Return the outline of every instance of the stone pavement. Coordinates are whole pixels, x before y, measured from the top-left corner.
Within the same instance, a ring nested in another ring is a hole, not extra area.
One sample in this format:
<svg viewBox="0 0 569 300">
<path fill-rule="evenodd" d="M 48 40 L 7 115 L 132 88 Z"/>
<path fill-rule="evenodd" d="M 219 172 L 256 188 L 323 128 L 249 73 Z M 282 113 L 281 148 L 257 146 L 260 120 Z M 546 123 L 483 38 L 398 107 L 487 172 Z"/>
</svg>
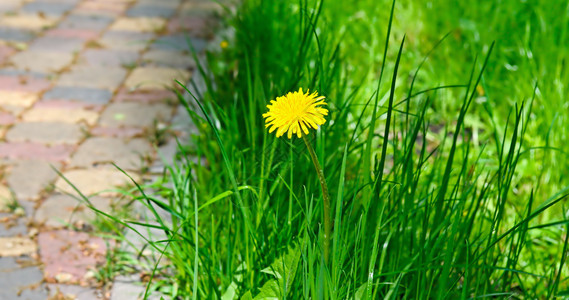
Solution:
<svg viewBox="0 0 569 300">
<path fill-rule="evenodd" d="M 212 15 L 220 9 L 214 2 L 206 0 L 0 0 L 0 299 L 136 299 L 142 287 L 131 284 L 128 276 L 121 276 L 112 287 L 100 288 L 96 276 L 105 262 L 106 250 L 115 244 L 94 235 L 88 224 L 94 219 L 94 214 L 76 199 L 77 192 L 54 170 L 60 172 L 80 190 L 99 210 L 108 211 L 124 203 L 115 187 L 129 184 L 129 179 L 111 164 L 116 164 L 138 180 L 143 178 L 145 170 L 151 170 L 157 158 L 157 149 L 169 149 L 169 156 L 172 152 L 173 138 L 164 140 L 163 134 L 175 117 L 185 119 L 170 88 L 175 86 L 174 79 L 186 82 L 192 75 L 193 61 L 189 53 L 188 36 L 198 52 L 212 35 Z"/>
</svg>

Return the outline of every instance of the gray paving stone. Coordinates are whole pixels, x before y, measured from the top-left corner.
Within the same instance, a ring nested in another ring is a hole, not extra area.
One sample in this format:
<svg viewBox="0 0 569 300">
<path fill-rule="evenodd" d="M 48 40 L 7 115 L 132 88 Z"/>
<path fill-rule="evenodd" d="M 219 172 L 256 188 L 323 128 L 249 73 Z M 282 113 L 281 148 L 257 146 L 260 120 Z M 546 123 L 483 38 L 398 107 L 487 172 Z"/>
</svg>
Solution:
<svg viewBox="0 0 569 300">
<path fill-rule="evenodd" d="M 43 72 L 39 72 L 30 70 L 26 70 L 10 68 L 3 68 L 1 69 L 0 70 L 0 76 L 23 76 L 30 77 L 36 79 L 45 79 L 49 76 Z"/>
<path fill-rule="evenodd" d="M 139 56 L 138 52 L 134 51 L 108 50 L 109 49 L 87 49 L 79 58 L 79 63 L 94 66 L 106 66 L 123 67 L 132 65 L 136 63 Z"/>
<path fill-rule="evenodd" d="M 11 3 L 0 3 L 0 13 L 4 14 L 5 13 L 15 13 L 19 7 L 20 6 L 19 3 L 13 2 Z"/>
<path fill-rule="evenodd" d="M 11 214 L 5 213 L 0 213 L 0 237 L 24 236 L 28 233 L 27 226 L 25 218 L 15 216 Z M 0 272 L 2 272 L 1 268 L 2 268 L 0 259 Z"/>
<path fill-rule="evenodd" d="M 43 274 L 39 267 L 27 267 L 23 268 L 16 262 L 16 258 L 10 257 L 0 257 L 0 299 L 11 299 L 42 300 L 47 299 L 48 295 L 46 288 L 40 284 L 43 279 Z"/>
<path fill-rule="evenodd" d="M 35 35 L 33 32 L 21 29 L 20 29 L 1 27 L 0 30 L 0 40 L 4 41 L 13 42 L 28 42 L 33 39 Z"/>
<path fill-rule="evenodd" d="M 172 35 L 162 36 L 156 39 L 152 44 L 150 48 L 153 49 L 165 50 L 184 51 L 191 51 L 190 42 L 195 51 L 199 52 L 203 50 L 207 46 L 207 41 L 203 39 L 189 37 L 184 34 L 178 34 Z"/>
<path fill-rule="evenodd" d="M 80 87 L 73 87 L 59 86 L 52 89 L 44 94 L 42 100 L 69 100 L 82 102 L 92 104 L 105 104 L 109 102 L 112 96 L 112 92 L 104 89 L 99 89 Z"/>
<path fill-rule="evenodd" d="M 142 167 L 144 159 L 147 155 L 151 154 L 153 150 L 150 144 L 146 140 L 137 138 L 127 141 L 119 138 L 109 137 L 91 137 L 81 144 L 72 158 L 69 166 L 73 168 L 78 167 L 90 167 L 104 165 L 109 165 L 114 162 L 119 167 L 126 170 L 138 170 Z"/>
<path fill-rule="evenodd" d="M 188 1 L 186 0 L 139 0 L 137 3 L 141 5 L 150 5 L 167 7 L 174 8 L 178 8 L 178 7 L 182 2 L 183 1 Z"/>
<path fill-rule="evenodd" d="M 162 50 L 149 50 L 144 54 L 142 59 L 144 66 L 149 66 L 168 67 L 184 69 L 193 68 L 195 67 L 195 61 L 191 56 L 180 51 Z"/>
<path fill-rule="evenodd" d="M 130 276 L 118 276 L 116 277 L 111 290 L 111 295 L 110 300 L 142 299 L 143 298 L 146 286 L 145 283 L 142 283 L 136 278 L 140 276 L 135 274 Z M 163 299 L 168 300 L 172 298 L 155 293 L 150 295 L 145 299 L 152 300 L 158 300 Z"/>
<path fill-rule="evenodd" d="M 47 198 L 38 208 L 34 216 L 34 220 L 38 223 L 55 228 L 58 227 L 63 227 L 69 224 L 74 224 L 78 222 L 89 224 L 95 219 L 96 213 L 85 205 L 84 203 L 69 195 L 63 194 L 54 194 Z M 110 213 L 111 199 L 107 198 L 94 196 L 89 199 L 96 208 L 107 213 Z"/>
<path fill-rule="evenodd" d="M 136 281 L 136 276 L 117 276 L 115 279 L 112 287 L 110 300 L 136 299 L 140 299 L 144 294 L 145 290 L 145 286 L 137 280 Z"/>
<path fill-rule="evenodd" d="M 58 169 L 61 165 L 57 163 L 51 163 L 39 160 L 24 160 L 16 163 L 10 170 L 7 177 L 7 182 L 18 200 L 37 200 L 44 189 L 54 182 L 57 177 L 57 174 L 54 169 Z"/>
<path fill-rule="evenodd" d="M 173 109 L 167 105 L 162 103 L 152 104 L 145 104 L 130 102 L 121 102 L 117 103 L 113 103 L 107 107 L 101 116 L 99 124 L 105 127 L 152 127 L 156 121 L 165 121 L 171 117 Z"/>
<path fill-rule="evenodd" d="M 67 53 L 71 52 L 75 52 L 81 50 L 85 42 L 83 39 L 65 37 L 51 36 L 44 36 L 46 37 L 41 37 L 32 42 L 29 47 L 30 50 L 46 51 L 57 52 L 65 52 Z"/>
<path fill-rule="evenodd" d="M 113 18 L 108 16 L 98 15 L 70 14 L 58 25 L 58 28 L 71 29 L 104 30 L 113 20 Z"/>
<path fill-rule="evenodd" d="M 127 71 L 119 67 L 104 67 L 80 66 L 76 66 L 69 72 L 62 74 L 59 79 L 58 85 L 63 86 L 92 88 L 99 89 L 105 89 L 111 91 L 113 91 L 118 88 L 124 79 L 127 73 Z"/>
<path fill-rule="evenodd" d="M 154 38 L 155 35 L 151 33 L 143 33 L 120 31 L 108 31 L 103 35 L 99 41 L 99 43 L 109 49 L 126 50 L 139 51 L 145 49 L 148 45 Z"/>
<path fill-rule="evenodd" d="M 167 6 L 154 4 L 138 3 L 129 9 L 126 13 L 127 16 L 132 17 L 159 17 L 168 18 L 174 15 L 176 11 L 176 8 Z"/>
<path fill-rule="evenodd" d="M 54 300 L 59 299 L 67 299 L 90 300 L 97 300 L 101 299 L 101 292 L 94 289 L 80 286 L 76 285 L 58 284 L 46 284 L 49 291 L 49 297 Z"/>
<path fill-rule="evenodd" d="M 50 145 L 71 144 L 75 144 L 84 137 L 84 131 L 80 124 L 74 124 L 54 122 L 27 122 L 25 123 L 18 123 L 8 130 L 5 136 L 6 141 L 11 142 L 32 142 Z"/>
<path fill-rule="evenodd" d="M 74 3 L 70 3 L 56 2 L 53 1 L 49 2 L 41 1 L 33 2 L 25 4 L 21 9 L 21 11 L 27 13 L 31 14 L 42 13 L 48 16 L 59 17 L 66 13 L 68 11 L 74 7 Z"/>
</svg>

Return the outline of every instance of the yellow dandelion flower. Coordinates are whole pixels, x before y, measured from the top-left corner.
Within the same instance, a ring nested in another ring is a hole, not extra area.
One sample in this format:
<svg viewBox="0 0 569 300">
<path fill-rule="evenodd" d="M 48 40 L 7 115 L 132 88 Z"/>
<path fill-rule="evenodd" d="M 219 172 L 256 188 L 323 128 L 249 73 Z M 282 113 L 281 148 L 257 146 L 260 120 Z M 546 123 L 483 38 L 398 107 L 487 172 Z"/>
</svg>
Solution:
<svg viewBox="0 0 569 300">
<path fill-rule="evenodd" d="M 267 105 L 269 111 L 263 115 L 266 123 L 266 127 L 270 127 L 269 134 L 276 130 L 276 136 L 280 137 L 286 132 L 289 139 L 291 139 L 293 134 L 296 134 L 298 138 L 302 138 L 302 133 L 308 136 L 309 128 L 317 129 L 319 125 L 324 124 L 326 120 L 324 118 L 328 113 L 327 109 L 320 107 L 322 105 L 327 105 L 324 101 L 325 96 L 318 96 L 317 91 L 309 95 L 309 91 L 304 94 L 301 87 L 298 92 L 290 92 L 283 96 L 279 97 L 275 100 L 270 100 L 271 104 Z"/>
</svg>

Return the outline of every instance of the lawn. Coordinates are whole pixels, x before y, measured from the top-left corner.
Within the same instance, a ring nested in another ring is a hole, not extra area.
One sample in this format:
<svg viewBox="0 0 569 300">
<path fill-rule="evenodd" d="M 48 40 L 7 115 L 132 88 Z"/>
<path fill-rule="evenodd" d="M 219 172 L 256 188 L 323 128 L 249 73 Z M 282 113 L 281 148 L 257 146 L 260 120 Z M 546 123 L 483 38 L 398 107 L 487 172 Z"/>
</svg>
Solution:
<svg viewBox="0 0 569 300">
<path fill-rule="evenodd" d="M 234 30 L 219 50 L 207 54 L 208 67 L 198 70 L 206 80 L 204 92 L 179 97 L 199 131 L 189 143 L 180 145 L 177 160 L 154 187 L 165 201 L 147 194 L 147 199 L 165 209 L 172 219 L 162 219 L 158 213 L 148 222 L 165 231 L 168 242 L 155 245 L 169 261 L 168 267 L 155 269 L 155 288 L 180 299 L 454 299 L 486 298 L 547 299 L 569 297 L 567 194 L 569 161 L 564 147 L 569 141 L 568 76 L 569 4 L 561 1 L 508 0 L 475 2 L 437 1 L 278 1 L 244 0 L 225 15 L 225 26 Z M 324 96 L 325 124 L 290 137 L 277 135 L 264 127 L 270 101 L 300 90 Z"/>
</svg>

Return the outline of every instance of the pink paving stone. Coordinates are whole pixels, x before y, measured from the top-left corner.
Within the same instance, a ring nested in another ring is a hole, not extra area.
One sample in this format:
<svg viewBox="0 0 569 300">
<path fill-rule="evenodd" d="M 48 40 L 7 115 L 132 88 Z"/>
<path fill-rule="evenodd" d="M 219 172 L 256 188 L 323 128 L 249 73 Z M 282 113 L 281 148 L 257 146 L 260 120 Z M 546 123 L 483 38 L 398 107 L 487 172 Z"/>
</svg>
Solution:
<svg viewBox="0 0 569 300">
<path fill-rule="evenodd" d="M 91 134 L 97 136 L 111 137 L 126 138 L 130 138 L 144 135 L 144 129 L 140 128 L 124 127 L 120 128 L 106 127 L 96 127 L 91 130 Z"/>
<path fill-rule="evenodd" d="M 15 53 L 15 51 L 12 47 L 4 45 L 0 45 L 0 64 L 4 63 L 4 62 L 8 57 L 14 53 Z"/>
<path fill-rule="evenodd" d="M 27 76 L 21 75 L 23 76 L 0 76 L 0 90 L 11 91 L 34 92 L 40 92 L 52 86 L 49 80 Z"/>
<path fill-rule="evenodd" d="M 115 97 L 115 102 L 123 102 L 127 101 L 145 103 L 159 102 L 163 102 L 166 100 L 177 100 L 177 96 L 174 92 L 166 90 L 148 90 L 140 91 L 142 90 L 131 91 L 124 89 L 119 90 Z"/>
<path fill-rule="evenodd" d="M 16 120 L 16 117 L 8 113 L 0 111 L 0 125 L 9 125 L 13 124 Z"/>
<path fill-rule="evenodd" d="M 105 261 L 105 255 L 107 250 L 107 246 L 104 239 L 97 237 L 91 237 L 86 233 L 67 230 L 58 230 L 54 231 L 41 232 L 38 237 L 38 243 L 41 261 L 44 265 L 44 276 L 47 282 L 52 283 L 58 282 L 58 279 L 65 278 L 67 283 L 87 283 L 86 276 L 89 270 L 92 270 Z M 111 239 L 109 242 L 110 247 L 114 247 L 114 243 Z"/>
<path fill-rule="evenodd" d="M 85 41 L 95 39 L 99 36 L 99 32 L 91 30 L 74 29 L 66 28 L 58 28 L 47 31 L 44 36 L 54 37 L 75 38 L 81 39 Z"/>
<path fill-rule="evenodd" d="M 48 161 L 60 162 L 67 161 L 75 147 L 71 145 L 60 145 L 48 146 L 40 144 L 27 142 L 20 143 L 0 143 L 0 159 L 9 159 L 13 160 L 24 159 L 34 159 Z"/>
</svg>

